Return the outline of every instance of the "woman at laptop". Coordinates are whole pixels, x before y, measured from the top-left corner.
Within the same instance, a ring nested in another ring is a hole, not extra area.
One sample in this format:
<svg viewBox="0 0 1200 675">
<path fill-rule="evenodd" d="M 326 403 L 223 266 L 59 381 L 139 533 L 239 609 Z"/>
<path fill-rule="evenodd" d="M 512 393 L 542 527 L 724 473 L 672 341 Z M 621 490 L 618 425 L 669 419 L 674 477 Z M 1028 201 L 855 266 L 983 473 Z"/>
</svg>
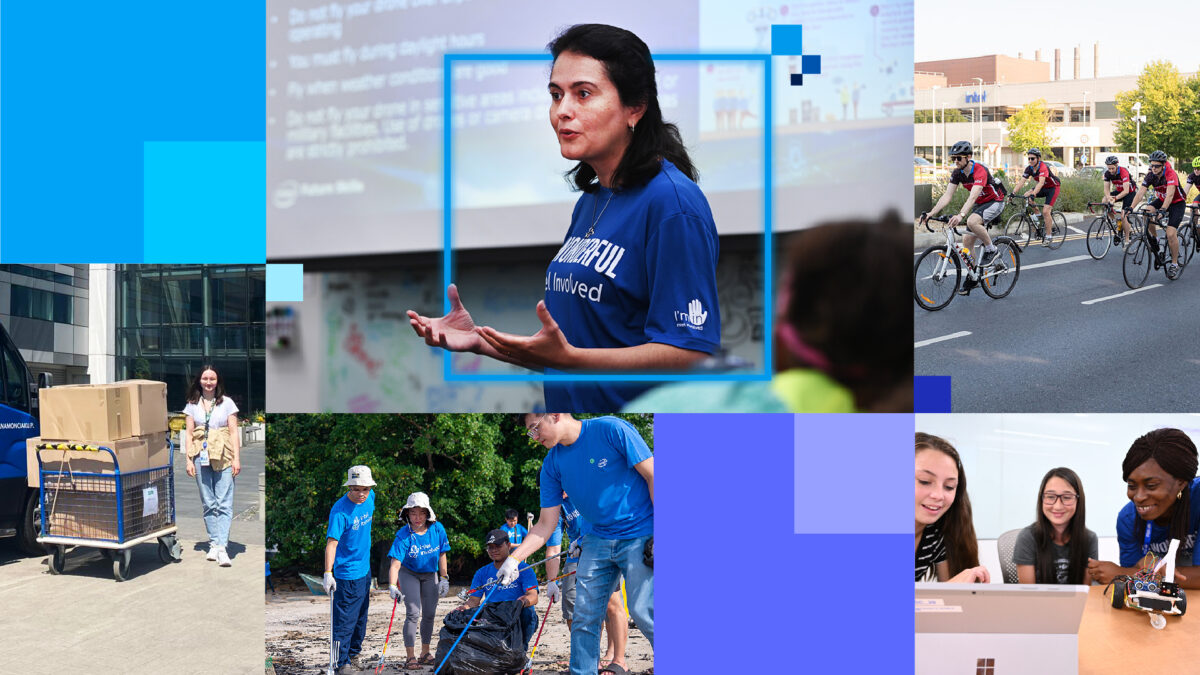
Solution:
<svg viewBox="0 0 1200 675">
<path fill-rule="evenodd" d="M 1118 575 L 1131 575 L 1143 567 L 1147 555 L 1152 553 L 1159 558 L 1165 556 L 1172 538 L 1181 541 L 1177 555 L 1175 583 L 1187 588 L 1200 588 L 1200 548 L 1196 545 L 1200 522 L 1200 480 L 1197 476 L 1198 456 L 1196 444 L 1182 430 L 1166 428 L 1152 431 L 1135 440 L 1126 455 L 1122 469 L 1130 502 L 1118 513 L 1117 536 L 1120 549 L 1120 564 L 1092 559 L 1088 561 L 1088 574 L 1096 583 L 1107 584 Z"/>
<path fill-rule="evenodd" d="M 986 568 L 979 565 L 977 545 L 963 467 L 957 451 L 942 438 L 918 431 L 916 438 L 915 508 L 916 512 L 915 557 L 915 581 L 970 582 L 990 583 L 990 577 Z"/>
<path fill-rule="evenodd" d="M 1091 580 L 1087 573 L 1088 560 L 1098 558 L 1098 540 L 1096 534 L 1085 526 L 1085 496 L 1080 479 L 1074 471 L 1061 467 L 1050 470 L 1044 477 L 1039 488 L 1035 522 L 1021 531 L 1017 536 L 1013 558 L 1017 566 L 1018 582 L 1025 584 L 1088 584 Z"/>
</svg>

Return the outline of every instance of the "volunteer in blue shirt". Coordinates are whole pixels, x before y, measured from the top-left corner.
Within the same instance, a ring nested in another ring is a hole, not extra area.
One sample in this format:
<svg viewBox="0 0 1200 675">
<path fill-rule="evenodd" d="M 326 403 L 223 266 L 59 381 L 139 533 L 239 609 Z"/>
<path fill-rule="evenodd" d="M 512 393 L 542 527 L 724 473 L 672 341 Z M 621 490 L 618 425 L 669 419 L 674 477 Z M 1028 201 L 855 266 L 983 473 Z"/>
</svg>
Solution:
<svg viewBox="0 0 1200 675">
<path fill-rule="evenodd" d="M 500 570 L 502 582 L 516 579 L 519 563 L 542 546 L 551 535 L 562 511 L 564 490 L 592 530 L 582 538 L 582 550 L 576 577 L 577 596 L 571 636 L 571 675 L 592 675 L 598 671 L 600 628 L 610 596 L 618 587 L 619 576 L 624 575 L 630 614 L 653 647 L 653 457 L 647 445 L 632 425 L 615 417 L 602 417 L 580 421 L 568 414 L 525 415 L 528 434 L 549 450 L 542 464 L 540 476 L 541 514 L 525 543 L 515 549 Z"/>
<path fill-rule="evenodd" d="M 473 576 L 471 587 L 477 589 L 470 594 L 464 604 L 456 608 L 457 610 L 472 609 L 478 607 L 485 596 L 488 603 L 519 600 L 522 604 L 521 620 L 526 652 L 530 641 L 538 627 L 538 618 L 534 608 L 538 601 L 538 581 L 535 573 L 527 566 L 521 565 L 512 579 L 502 580 L 496 585 L 486 589 L 479 588 L 497 579 L 502 563 L 508 559 L 512 548 L 505 532 L 499 529 L 491 530 L 485 539 L 485 545 L 489 556 L 493 562 L 479 569 Z"/>
<path fill-rule="evenodd" d="M 508 509 L 505 513 L 505 524 L 498 528 L 506 533 L 511 544 L 516 545 L 522 543 L 527 533 L 527 529 L 518 523 L 519 513 L 516 509 Z"/>
<path fill-rule="evenodd" d="M 1151 552 L 1161 559 L 1168 551 L 1170 540 L 1178 539 L 1180 543 L 1176 559 L 1176 582 L 1187 588 L 1200 588 L 1200 548 L 1196 545 L 1200 529 L 1200 480 L 1197 476 L 1198 460 L 1197 447 L 1187 434 L 1178 429 L 1165 428 L 1152 431 L 1134 441 L 1125 458 L 1122 468 L 1130 502 L 1123 507 L 1117 518 L 1117 537 L 1120 548 L 1120 565 L 1105 561 L 1088 560 L 1088 575 L 1098 583 L 1107 584 L 1117 575 L 1132 575 L 1143 567 L 1143 559 Z"/>
<path fill-rule="evenodd" d="M 568 494 L 564 491 L 560 517 L 554 532 L 547 541 L 546 554 L 547 559 L 560 552 L 564 528 L 570 542 L 567 558 L 563 558 L 563 574 L 576 573 L 582 548 L 582 539 L 591 529 L 570 500 Z M 601 673 L 607 672 L 620 673 L 617 669 L 609 668 L 610 664 L 626 668 L 625 653 L 628 636 L 628 625 L 620 592 L 614 592 L 609 598 L 604 625 L 607 629 L 606 652 L 600 661 Z M 563 579 L 560 588 L 558 582 L 548 581 L 546 591 L 548 599 L 558 602 L 561 598 L 562 615 L 570 630 L 573 624 L 576 595 L 576 577 L 572 575 Z M 558 559 L 546 561 L 548 579 L 559 577 Z"/>
<path fill-rule="evenodd" d="M 572 26 L 549 45 L 554 61 L 549 82 L 550 120 L 564 158 L 579 162 L 567 175 L 583 194 L 576 203 L 565 239 L 546 271 L 544 300 L 535 307 L 542 328 L 533 336 L 518 336 L 475 325 L 452 284 L 447 290 L 451 311 L 440 319 L 409 312 L 411 326 L 428 344 L 456 351 L 472 351 L 550 375 L 582 371 L 674 371 L 687 369 L 718 349 L 720 342 L 720 317 L 716 287 L 717 231 L 707 200 L 695 182 L 698 177 L 675 125 L 665 122 L 658 102 L 653 63 L 647 44 L 631 32 L 602 24 Z M 545 382 L 546 409 L 609 413 L 648 388 L 652 383 Z"/>
<path fill-rule="evenodd" d="M 333 597 L 333 639 L 341 642 L 336 664 L 338 675 L 345 675 L 354 671 L 351 664 L 361 670 L 369 665 L 357 658 L 365 636 L 371 583 L 369 561 L 372 541 L 371 528 L 376 497 L 371 489 L 374 484 L 369 466 L 356 465 L 349 469 L 344 487 L 348 488 L 347 494 L 337 501 L 330 511 L 325 552 L 324 589 Z"/>
<path fill-rule="evenodd" d="M 428 496 L 421 491 L 409 495 L 399 517 L 406 524 L 397 532 L 390 551 L 389 592 L 392 599 L 405 604 L 406 613 L 403 635 L 407 656 L 404 668 L 413 669 L 436 663 L 430 651 L 434 621 L 438 598 L 445 596 L 448 590 L 447 553 L 450 549 L 446 532 L 430 505 Z M 422 646 L 421 657 L 417 658 L 414 651 L 419 623 Z"/>
</svg>

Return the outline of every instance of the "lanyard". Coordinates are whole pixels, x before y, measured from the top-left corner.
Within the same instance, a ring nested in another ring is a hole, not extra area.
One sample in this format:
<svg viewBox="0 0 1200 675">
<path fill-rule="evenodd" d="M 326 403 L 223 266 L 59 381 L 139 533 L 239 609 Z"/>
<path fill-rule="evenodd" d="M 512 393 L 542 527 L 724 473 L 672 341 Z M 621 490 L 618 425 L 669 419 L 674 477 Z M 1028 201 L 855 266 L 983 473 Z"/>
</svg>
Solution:
<svg viewBox="0 0 1200 675">
<path fill-rule="evenodd" d="M 215 409 L 216 403 L 214 398 L 210 406 L 205 411 L 205 418 L 204 422 L 205 432 L 205 438 L 203 442 L 202 449 L 207 450 L 207 443 L 210 427 L 210 422 L 213 410 Z M 204 408 L 204 398 L 201 396 L 201 407 Z"/>
<path fill-rule="evenodd" d="M 1149 521 L 1146 521 L 1146 527 L 1144 543 L 1143 548 L 1143 557 L 1149 552 L 1150 548 L 1151 538 L 1153 523 Z"/>
</svg>

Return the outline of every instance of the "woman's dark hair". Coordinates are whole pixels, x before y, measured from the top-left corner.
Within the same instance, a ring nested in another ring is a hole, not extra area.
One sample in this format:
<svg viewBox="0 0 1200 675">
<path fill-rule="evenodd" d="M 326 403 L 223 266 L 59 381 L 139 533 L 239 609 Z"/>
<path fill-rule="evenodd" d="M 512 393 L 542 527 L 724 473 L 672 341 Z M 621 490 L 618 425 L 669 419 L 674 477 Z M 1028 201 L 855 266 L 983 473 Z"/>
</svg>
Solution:
<svg viewBox="0 0 1200 675">
<path fill-rule="evenodd" d="M 505 513 L 505 519 L 515 518 L 519 518 L 519 512 L 514 509 L 508 509 Z"/>
<path fill-rule="evenodd" d="M 423 507 L 416 506 L 402 510 L 400 516 L 401 523 L 412 526 L 408 518 L 408 514 L 413 511 L 418 509 L 424 512 L 427 526 L 431 523 L 429 510 Z"/>
<path fill-rule="evenodd" d="M 1066 584 L 1086 584 L 1085 577 L 1089 552 L 1089 541 L 1085 521 L 1085 499 L 1081 481 L 1077 474 L 1069 468 L 1059 467 L 1050 470 L 1043 478 L 1037 496 L 1036 518 L 1033 527 L 1033 536 L 1036 550 L 1035 583 L 1058 584 L 1056 556 L 1054 549 L 1054 527 L 1045 514 L 1042 500 L 1048 481 L 1055 476 L 1071 485 L 1077 496 L 1075 512 L 1065 531 L 1068 538 L 1068 570 Z"/>
<path fill-rule="evenodd" d="M 217 377 L 217 381 L 215 389 L 214 404 L 220 404 L 224 396 L 224 387 L 223 380 L 219 372 L 211 365 L 204 365 L 197 373 L 188 388 L 185 400 L 189 403 L 198 403 L 202 394 L 202 390 L 200 380 L 205 372 L 211 370 Z"/>
<path fill-rule="evenodd" d="M 857 409 L 870 412 L 909 412 L 913 411 L 912 386 L 913 367 L 912 320 L 909 308 L 912 284 L 907 252 L 911 247 L 911 227 L 903 226 L 897 213 L 892 210 L 876 221 L 861 220 L 827 223 L 796 233 L 790 243 L 790 262 L 785 269 L 780 284 L 774 369 L 778 372 L 799 367 L 820 369 L 852 391 Z"/>
<path fill-rule="evenodd" d="M 645 111 L 632 134 L 630 142 L 612 177 L 612 186 L 626 188 L 644 185 L 660 171 L 660 159 L 667 159 L 694 182 L 698 180 L 698 174 L 687 153 L 676 125 L 664 121 L 657 96 L 654 65 L 649 48 L 638 36 L 627 30 L 604 24 L 579 24 L 569 28 L 546 46 L 556 60 L 564 51 L 590 57 L 602 63 L 608 77 L 617 89 L 621 103 L 625 106 L 645 105 Z M 598 188 L 593 181 L 597 177 L 594 168 L 581 161 L 565 175 L 579 191 L 592 192 Z"/>
<path fill-rule="evenodd" d="M 941 525 L 941 531 L 947 554 L 947 561 L 950 577 L 966 569 L 979 566 L 977 541 L 973 525 L 972 509 L 968 495 L 966 477 L 959 455 L 953 446 L 940 437 L 917 431 L 915 438 L 916 453 L 926 450 L 934 450 L 947 455 L 954 461 L 958 475 L 958 482 L 954 501 L 938 521 Z"/>
<path fill-rule="evenodd" d="M 1197 476 L 1198 464 L 1197 447 L 1187 434 L 1176 428 L 1164 428 L 1151 431 L 1135 440 L 1128 451 L 1122 465 L 1122 479 L 1128 481 L 1130 476 L 1139 466 L 1152 459 L 1171 476 L 1188 484 L 1182 491 L 1182 496 L 1177 500 L 1168 528 L 1170 538 L 1185 541 L 1188 535 L 1188 523 L 1190 511 L 1190 482 Z M 1146 522 L 1135 513 L 1134 535 L 1135 540 L 1141 540 L 1145 534 Z"/>
</svg>

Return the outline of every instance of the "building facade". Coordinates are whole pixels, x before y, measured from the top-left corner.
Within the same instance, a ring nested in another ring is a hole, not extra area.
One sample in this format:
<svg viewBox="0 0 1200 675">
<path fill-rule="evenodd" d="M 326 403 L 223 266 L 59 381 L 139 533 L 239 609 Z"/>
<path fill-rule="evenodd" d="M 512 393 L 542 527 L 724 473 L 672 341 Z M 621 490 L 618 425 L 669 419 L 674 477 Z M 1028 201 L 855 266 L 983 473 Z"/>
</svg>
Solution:
<svg viewBox="0 0 1200 675">
<path fill-rule="evenodd" d="M 89 348 L 88 339 L 90 282 L 88 265 L 60 265 L 0 265 L 0 319 L 20 351 L 35 379 L 39 373 L 50 373 L 55 384 L 88 383 Z"/>
</svg>

